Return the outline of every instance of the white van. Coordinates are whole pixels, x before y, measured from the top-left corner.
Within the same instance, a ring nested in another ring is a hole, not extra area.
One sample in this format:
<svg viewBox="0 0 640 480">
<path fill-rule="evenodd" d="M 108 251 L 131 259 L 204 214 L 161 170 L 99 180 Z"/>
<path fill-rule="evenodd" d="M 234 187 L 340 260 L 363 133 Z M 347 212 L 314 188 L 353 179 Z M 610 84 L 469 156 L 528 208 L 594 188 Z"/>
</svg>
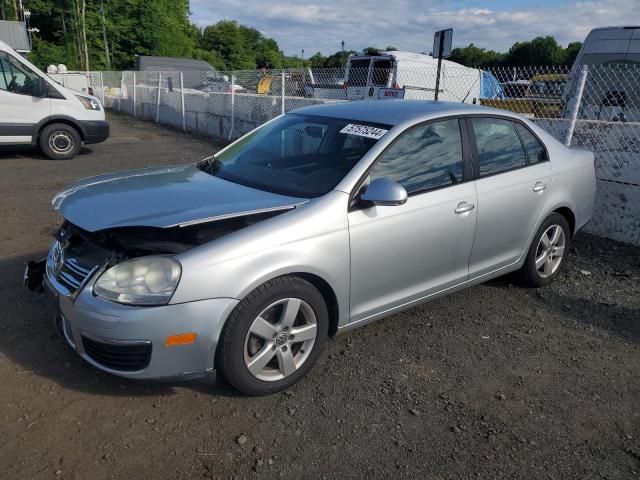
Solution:
<svg viewBox="0 0 640 480">
<path fill-rule="evenodd" d="M 428 55 L 401 51 L 390 51 L 353 54 L 347 59 L 345 79 L 341 86 L 343 93 L 340 98 L 348 100 L 374 100 L 388 98 L 399 98 L 433 100 L 435 96 L 437 73 L 437 60 Z M 483 79 L 483 71 L 468 67 L 443 59 L 439 88 L 438 100 L 462 103 L 475 103 L 481 96 Z M 314 98 L 339 98 L 335 93 L 314 89 Z M 337 91 L 335 86 L 330 90 Z"/>
<path fill-rule="evenodd" d="M 625 121 L 640 121 L 640 91 L 639 87 L 640 69 L 640 26 L 628 26 L 624 27 L 604 27 L 593 29 L 586 38 L 574 62 L 569 86 L 567 90 L 566 115 L 573 110 L 582 67 L 587 66 L 587 76 L 578 114 L 578 118 L 596 120 Z"/>
<path fill-rule="evenodd" d="M 625 27 L 602 27 L 593 29 L 587 36 L 575 60 L 574 65 L 581 65 L 620 64 L 631 63 L 640 64 L 640 26 L 627 26 Z"/>
<path fill-rule="evenodd" d="M 105 120 L 105 111 L 97 98 L 70 90 L 58 84 L 16 52 L 4 42 L 0 41 L 0 145 L 10 145 L 27 144 L 39 145 L 44 154 L 52 159 L 58 160 L 71 159 L 77 155 L 83 144 L 98 143 L 109 138 L 109 124 Z"/>
</svg>

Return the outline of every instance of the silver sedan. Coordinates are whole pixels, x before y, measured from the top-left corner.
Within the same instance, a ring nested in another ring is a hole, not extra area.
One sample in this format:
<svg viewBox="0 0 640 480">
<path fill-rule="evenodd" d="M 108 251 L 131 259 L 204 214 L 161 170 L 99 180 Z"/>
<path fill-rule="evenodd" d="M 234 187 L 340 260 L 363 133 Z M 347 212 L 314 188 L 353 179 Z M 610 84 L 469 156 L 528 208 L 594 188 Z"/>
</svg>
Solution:
<svg viewBox="0 0 640 480">
<path fill-rule="evenodd" d="M 56 323 L 70 345 L 88 362 L 101 370 L 135 379 L 202 376 L 215 369 L 243 393 L 264 394 L 282 390 L 302 378 L 318 359 L 327 337 L 452 292 L 515 271 L 524 284 L 538 288 L 554 280 L 562 269 L 572 237 L 591 217 L 595 193 L 594 156 L 589 152 L 567 148 L 528 120 L 509 112 L 467 105 L 413 101 L 379 101 L 313 106 L 284 115 L 258 128 L 199 164 L 141 170 L 86 178 L 57 195 L 52 203 L 64 219 L 45 262 L 30 264 L 24 279 L 33 287 L 43 281 L 55 297 Z"/>
</svg>

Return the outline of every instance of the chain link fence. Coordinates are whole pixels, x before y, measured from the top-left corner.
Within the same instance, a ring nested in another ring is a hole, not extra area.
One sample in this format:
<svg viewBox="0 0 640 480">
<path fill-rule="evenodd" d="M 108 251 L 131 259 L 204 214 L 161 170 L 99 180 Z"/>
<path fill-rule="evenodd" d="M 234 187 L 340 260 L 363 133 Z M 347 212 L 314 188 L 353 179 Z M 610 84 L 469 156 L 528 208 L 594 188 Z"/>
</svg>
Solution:
<svg viewBox="0 0 640 480">
<path fill-rule="evenodd" d="M 598 184 L 598 204 L 589 228 L 593 233 L 640 245 L 640 64 L 612 64 L 577 67 L 505 67 L 485 69 L 469 68 L 449 62 L 444 62 L 439 78 L 435 65 L 405 65 L 384 61 L 356 60 L 339 69 L 292 69 L 284 70 L 168 72 L 93 72 L 81 74 L 87 83 L 84 89 L 99 96 L 107 108 L 190 132 L 231 140 L 239 137 L 278 115 L 310 105 L 349 101 L 381 101 L 398 98 L 447 101 L 474 104 L 513 111 L 529 118 L 564 143 L 573 147 L 589 149 L 595 153 Z"/>
</svg>

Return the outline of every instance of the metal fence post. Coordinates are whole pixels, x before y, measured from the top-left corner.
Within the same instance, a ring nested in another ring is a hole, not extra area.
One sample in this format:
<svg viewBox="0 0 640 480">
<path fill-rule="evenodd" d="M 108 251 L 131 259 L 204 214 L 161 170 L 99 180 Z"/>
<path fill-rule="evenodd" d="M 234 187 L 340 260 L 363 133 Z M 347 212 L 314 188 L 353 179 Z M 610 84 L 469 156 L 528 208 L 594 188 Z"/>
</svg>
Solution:
<svg viewBox="0 0 640 480">
<path fill-rule="evenodd" d="M 284 69 L 281 73 L 281 114 L 284 115 L 285 113 L 285 73 Z"/>
<path fill-rule="evenodd" d="M 231 75 L 231 123 L 229 133 L 229 140 L 231 140 L 233 135 L 235 119 L 235 87 L 234 89 L 235 81 L 235 75 Z"/>
<path fill-rule="evenodd" d="M 160 110 L 161 92 L 161 87 L 162 75 L 160 72 L 158 75 L 158 90 L 157 95 L 156 116 L 156 123 L 159 123 Z"/>
<path fill-rule="evenodd" d="M 136 115 L 136 73 L 134 70 L 133 75 L 133 85 L 132 90 L 133 106 L 132 110 L 134 119 Z"/>
<path fill-rule="evenodd" d="M 180 80 L 181 100 L 181 104 L 182 126 L 182 131 L 186 131 L 185 103 L 184 88 L 184 77 L 183 72 L 180 72 Z"/>
<path fill-rule="evenodd" d="M 121 111 L 121 101 L 123 97 L 124 91 L 124 72 L 122 72 L 121 75 L 120 89 L 120 93 L 118 97 L 118 111 Z"/>
<path fill-rule="evenodd" d="M 565 146 L 569 147 L 571 143 L 574 132 L 583 95 L 588 73 L 588 65 L 582 66 L 578 82 L 575 98 L 569 116 L 569 124 L 564 141 Z"/>
<path fill-rule="evenodd" d="M 99 73 L 100 86 L 101 96 L 102 97 L 101 100 L 104 107 L 105 104 L 105 96 L 104 83 L 103 74 L 101 70 Z"/>
</svg>

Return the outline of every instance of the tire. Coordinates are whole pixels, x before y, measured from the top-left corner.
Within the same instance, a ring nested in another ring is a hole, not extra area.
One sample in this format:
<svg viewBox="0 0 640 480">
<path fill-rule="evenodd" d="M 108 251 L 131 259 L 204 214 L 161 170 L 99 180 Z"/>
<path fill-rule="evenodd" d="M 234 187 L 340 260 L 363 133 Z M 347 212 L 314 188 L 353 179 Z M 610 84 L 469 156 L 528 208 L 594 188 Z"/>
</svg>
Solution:
<svg viewBox="0 0 640 480">
<path fill-rule="evenodd" d="M 82 140 L 80 135 L 76 129 L 68 124 L 56 123 L 45 127 L 41 133 L 39 139 L 39 145 L 43 153 L 49 158 L 53 160 L 66 160 L 73 159 L 79 152 L 82 146 Z"/>
<path fill-rule="evenodd" d="M 557 213 L 553 213 L 544 221 L 536 233 L 530 247 L 524 264 L 519 272 L 521 282 L 527 286 L 538 288 L 549 284 L 558 276 L 565 264 L 570 245 L 571 235 L 569 225 L 565 217 Z"/>
<path fill-rule="evenodd" d="M 257 288 L 239 303 L 229 317 L 222 332 L 216 360 L 216 368 L 228 382 L 241 392 L 250 395 L 265 395 L 286 389 L 304 377 L 314 365 L 327 340 L 329 321 L 327 305 L 321 293 L 310 282 L 298 277 L 288 276 L 274 279 Z"/>
</svg>

